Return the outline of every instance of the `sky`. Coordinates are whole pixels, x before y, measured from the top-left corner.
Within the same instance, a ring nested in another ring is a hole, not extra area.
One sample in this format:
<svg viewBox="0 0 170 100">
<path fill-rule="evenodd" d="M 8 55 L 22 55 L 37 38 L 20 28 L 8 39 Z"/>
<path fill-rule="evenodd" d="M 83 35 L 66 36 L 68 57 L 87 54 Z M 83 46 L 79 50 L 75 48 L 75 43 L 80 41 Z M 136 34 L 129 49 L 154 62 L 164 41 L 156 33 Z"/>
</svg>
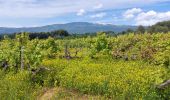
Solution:
<svg viewBox="0 0 170 100">
<path fill-rule="evenodd" d="M 161 21 L 170 20 L 170 0 L 0 0 L 0 27 L 32 27 L 48 25 L 54 24 L 58 24 L 74 22 L 87 22 L 103 24 L 125 25 L 142 25 L 149 26 Z"/>
</svg>

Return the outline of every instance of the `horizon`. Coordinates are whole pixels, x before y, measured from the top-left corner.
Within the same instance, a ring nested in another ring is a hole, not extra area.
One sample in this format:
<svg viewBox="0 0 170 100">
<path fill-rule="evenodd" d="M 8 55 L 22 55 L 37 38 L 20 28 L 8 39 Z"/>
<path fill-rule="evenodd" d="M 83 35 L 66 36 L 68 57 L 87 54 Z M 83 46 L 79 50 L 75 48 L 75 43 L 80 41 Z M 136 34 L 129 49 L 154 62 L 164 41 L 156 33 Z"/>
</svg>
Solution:
<svg viewBox="0 0 170 100">
<path fill-rule="evenodd" d="M 121 0 L 114 0 L 116 1 L 108 0 L 105 1 L 101 0 L 92 0 L 94 1 L 86 0 L 75 0 L 71 1 L 63 0 L 41 0 L 43 1 L 37 0 L 10 0 L 6 1 L 0 0 L 0 7 L 1 5 L 0 14 L 0 27 L 18 28 L 37 27 L 56 24 L 63 24 L 75 22 L 85 22 L 102 24 L 123 25 L 127 25 L 136 26 L 140 25 L 149 26 L 161 21 L 163 21 L 170 20 L 170 0 L 148 0 L 147 2 L 132 0 L 125 0 L 127 1 Z"/>
<path fill-rule="evenodd" d="M 140 25 L 130 25 L 126 24 L 128 25 L 121 24 L 123 25 L 119 24 L 105 23 L 99 23 L 95 22 L 97 23 L 93 22 L 95 23 L 91 22 L 67 22 L 65 23 L 55 23 L 57 24 L 53 23 L 55 24 L 50 24 L 37 26 L 27 26 L 23 27 L 25 26 L 21 27 L 23 26 L 19 27 L 21 26 L 17 27 L 12 26 L 10 27 L 1 27 L 0 25 L 0 28 L 32 28 L 43 27 L 47 26 L 58 25 L 62 24 L 62 25 L 76 23 L 87 23 L 92 24 L 105 25 L 109 25 L 122 26 L 136 26 L 136 27 Z M 148 27 L 147 25 L 146 27 Z"/>
</svg>

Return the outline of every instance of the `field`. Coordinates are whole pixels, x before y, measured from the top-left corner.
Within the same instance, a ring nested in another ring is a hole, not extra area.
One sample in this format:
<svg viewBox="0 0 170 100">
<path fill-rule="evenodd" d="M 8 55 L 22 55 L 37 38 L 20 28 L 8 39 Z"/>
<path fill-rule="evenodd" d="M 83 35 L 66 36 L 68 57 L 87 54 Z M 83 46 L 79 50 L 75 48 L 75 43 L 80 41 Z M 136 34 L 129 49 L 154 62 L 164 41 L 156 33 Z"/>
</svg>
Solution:
<svg viewBox="0 0 170 100">
<path fill-rule="evenodd" d="M 69 98 L 86 99 L 91 98 L 100 99 L 129 100 L 138 99 L 153 100 L 170 99 L 170 90 L 168 86 L 164 88 L 159 88 L 159 85 L 170 79 L 170 33 L 162 34 L 164 33 L 147 34 L 149 33 L 141 34 L 136 34 L 132 33 L 116 36 L 110 36 L 104 33 L 98 33 L 96 37 L 66 38 L 59 39 L 55 38 L 50 38 L 43 40 L 37 39 L 29 40 L 27 33 L 17 34 L 15 39 L 11 39 L 7 37 L 0 41 L 0 58 L 1 62 L 0 79 L 0 96 L 2 100 L 28 99 L 35 99 L 40 98 L 46 88 L 50 88 L 54 89 L 52 95 L 50 99 L 60 99 Z M 63 92 L 60 93 L 56 92 L 60 87 Z M 71 95 L 71 93 L 76 94 L 76 96 Z"/>
</svg>

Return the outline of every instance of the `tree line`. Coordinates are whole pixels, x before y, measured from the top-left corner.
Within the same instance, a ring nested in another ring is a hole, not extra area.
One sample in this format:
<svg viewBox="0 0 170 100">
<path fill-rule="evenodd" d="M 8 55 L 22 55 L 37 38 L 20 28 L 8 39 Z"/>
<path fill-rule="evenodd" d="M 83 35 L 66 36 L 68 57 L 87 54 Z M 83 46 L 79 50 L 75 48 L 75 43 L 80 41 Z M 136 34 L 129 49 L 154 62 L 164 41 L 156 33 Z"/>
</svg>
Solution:
<svg viewBox="0 0 170 100">
<path fill-rule="evenodd" d="M 144 34 L 146 32 L 151 34 L 154 33 L 168 33 L 170 30 L 170 20 L 168 21 L 159 22 L 154 25 L 148 27 L 140 25 L 135 30 L 131 29 L 130 28 L 125 31 L 124 31 L 117 33 L 113 31 L 105 31 L 106 34 L 110 36 L 116 36 L 124 34 L 132 33 L 139 34 Z M 29 33 L 29 38 L 32 39 L 37 39 L 35 38 L 42 39 L 47 39 L 49 37 L 58 38 L 62 38 L 70 36 L 68 37 L 71 38 L 86 37 L 90 36 L 92 37 L 97 35 L 97 32 L 94 32 L 82 34 L 71 34 L 67 31 L 62 29 L 58 30 L 57 30 L 49 32 L 29 32 L 28 35 Z M 4 37 L 6 35 L 10 38 L 15 38 L 16 34 L 22 34 L 20 33 L 12 33 L 14 34 L 0 34 L 0 39 L 1 41 Z"/>
<path fill-rule="evenodd" d="M 66 37 L 71 35 L 65 30 L 61 29 L 59 30 L 57 30 L 49 32 L 28 32 L 30 40 L 31 39 L 37 39 L 35 38 L 42 39 L 47 39 L 49 37 L 57 38 L 61 38 Z M 5 37 L 3 36 L 8 36 L 10 38 L 14 39 L 16 35 L 16 34 L 20 34 L 22 33 L 14 33 L 12 34 L 0 34 L 0 40 L 1 40 Z"/>
<path fill-rule="evenodd" d="M 154 25 L 147 27 L 140 25 L 138 26 L 136 30 L 128 29 L 125 31 L 119 33 L 119 34 L 123 34 L 132 33 L 141 34 L 139 33 L 144 34 L 146 32 L 150 34 L 155 33 L 168 33 L 170 30 L 170 20 L 168 21 L 159 22 Z"/>
</svg>

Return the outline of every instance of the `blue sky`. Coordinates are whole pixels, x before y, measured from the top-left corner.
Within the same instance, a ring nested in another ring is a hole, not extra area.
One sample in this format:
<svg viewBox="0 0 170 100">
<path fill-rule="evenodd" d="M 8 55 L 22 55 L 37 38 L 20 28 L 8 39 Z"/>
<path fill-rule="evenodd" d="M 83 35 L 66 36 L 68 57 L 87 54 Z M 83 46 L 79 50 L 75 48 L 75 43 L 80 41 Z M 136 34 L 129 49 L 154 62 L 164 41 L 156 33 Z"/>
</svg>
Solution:
<svg viewBox="0 0 170 100">
<path fill-rule="evenodd" d="M 146 0 L 148 1 L 140 0 L 0 0 L 0 27 L 28 27 L 41 26 L 45 25 L 62 23 L 77 22 L 89 22 L 103 24 L 127 25 L 152 25 L 159 21 L 170 20 L 170 0 Z"/>
</svg>

